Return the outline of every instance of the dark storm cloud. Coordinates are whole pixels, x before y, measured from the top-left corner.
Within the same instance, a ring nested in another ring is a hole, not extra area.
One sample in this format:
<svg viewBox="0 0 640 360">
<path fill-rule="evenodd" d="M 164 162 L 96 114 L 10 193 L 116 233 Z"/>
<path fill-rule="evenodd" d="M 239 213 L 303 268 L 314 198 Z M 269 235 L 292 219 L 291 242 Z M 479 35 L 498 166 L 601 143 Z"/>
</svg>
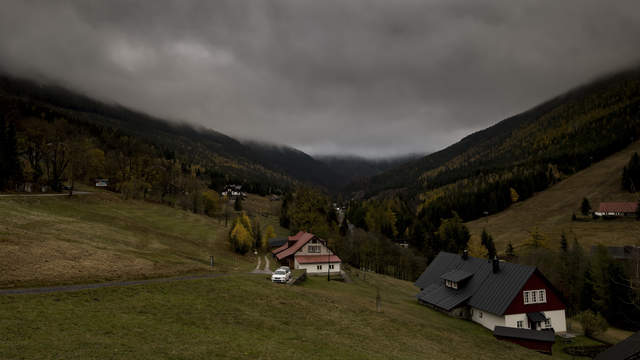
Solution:
<svg viewBox="0 0 640 360">
<path fill-rule="evenodd" d="M 164 117 L 199 124 L 238 137 L 291 145 L 312 153 L 354 154 L 376 156 L 437 150 L 476 130 L 487 126 L 600 75 L 637 64 L 640 59 L 640 1 L 508 1 L 318 0 L 144 1 L 77 1 L 68 2 L 48 1 L 3 1 L 0 16 L 0 66 L 20 75 L 37 76 L 65 84 L 95 96 Z"/>
</svg>

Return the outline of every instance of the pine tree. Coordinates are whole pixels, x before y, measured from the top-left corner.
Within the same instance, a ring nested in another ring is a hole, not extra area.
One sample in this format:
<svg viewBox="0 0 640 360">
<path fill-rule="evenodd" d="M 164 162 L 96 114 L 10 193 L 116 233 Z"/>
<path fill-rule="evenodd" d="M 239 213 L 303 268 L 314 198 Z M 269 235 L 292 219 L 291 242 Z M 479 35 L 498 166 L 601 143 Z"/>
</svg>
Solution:
<svg viewBox="0 0 640 360">
<path fill-rule="evenodd" d="M 515 252 L 513 245 L 511 241 L 509 241 L 505 253 L 507 257 L 511 259 L 515 258 L 516 255 Z"/>
<path fill-rule="evenodd" d="M 487 250 L 487 254 L 489 259 L 492 259 L 497 255 L 493 239 L 491 235 L 485 230 L 484 228 L 481 237 L 481 243 Z"/>
<path fill-rule="evenodd" d="M 561 235 L 561 241 L 560 243 L 561 249 L 563 253 L 567 253 L 568 249 L 568 244 L 566 236 L 564 232 L 564 230 Z"/>
<path fill-rule="evenodd" d="M 344 216 L 339 229 L 339 232 L 341 236 L 346 236 L 348 232 L 349 227 L 348 226 L 348 221 L 346 216 Z"/>
<path fill-rule="evenodd" d="M 591 210 L 592 209 L 589 201 L 586 197 L 584 197 L 581 206 L 581 213 L 585 216 L 587 216 Z"/>
</svg>

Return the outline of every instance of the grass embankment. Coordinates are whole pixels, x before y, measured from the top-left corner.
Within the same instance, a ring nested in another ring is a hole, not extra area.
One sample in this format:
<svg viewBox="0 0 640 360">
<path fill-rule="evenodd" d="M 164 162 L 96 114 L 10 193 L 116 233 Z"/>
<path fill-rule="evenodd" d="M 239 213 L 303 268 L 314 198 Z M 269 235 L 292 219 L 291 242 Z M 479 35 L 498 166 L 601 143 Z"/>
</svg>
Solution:
<svg viewBox="0 0 640 360">
<path fill-rule="evenodd" d="M 536 228 L 546 237 L 550 247 L 559 248 L 560 236 L 563 231 L 571 238 L 575 235 L 584 248 L 588 250 L 592 245 L 601 244 L 615 246 L 638 244 L 638 235 L 640 235 L 640 223 L 634 219 L 594 220 L 587 218 L 582 221 L 571 221 L 573 212 L 581 219 L 580 206 L 583 198 L 588 198 L 595 211 L 601 201 L 637 201 L 636 195 L 622 190 L 621 185 L 622 170 L 634 152 L 640 152 L 640 142 L 636 142 L 625 149 L 567 178 L 548 189 L 524 201 L 516 203 L 504 211 L 467 223 L 474 241 L 479 245 L 481 232 L 484 227 L 493 237 L 499 252 L 503 252 L 510 240 L 517 250 L 530 236 L 530 232 Z"/>
<path fill-rule="evenodd" d="M 256 260 L 253 256 L 239 256 L 229 251 L 224 221 L 158 204 L 141 201 L 122 200 L 117 194 L 101 191 L 95 191 L 90 195 L 68 197 L 20 197 L 0 198 L 0 287 L 31 286 L 167 276 L 187 273 L 208 272 L 249 271 L 255 266 Z M 247 201 L 247 210 L 256 214 L 262 226 L 273 225 L 279 234 L 285 234 L 286 230 L 279 228 L 276 217 L 263 209 L 254 210 L 260 203 L 264 207 L 271 206 L 269 199 L 251 196 L 251 201 Z M 208 263 L 210 254 L 215 256 L 215 265 L 212 269 Z"/>
<path fill-rule="evenodd" d="M 162 358 L 185 359 L 237 358 L 258 359 L 302 358 L 309 359 L 331 358 L 348 359 L 543 359 L 547 357 L 512 344 L 494 339 L 491 332 L 472 322 L 457 320 L 417 304 L 414 297 L 415 289 L 410 283 L 368 273 L 366 282 L 356 278 L 353 283 L 327 282 L 325 278 L 311 277 L 301 286 L 286 286 L 273 284 L 261 275 L 237 275 L 222 278 L 93 290 L 70 293 L 0 297 L 0 357 L 15 359 L 28 358 L 101 359 L 152 359 Z M 374 285 L 381 288 L 383 313 L 376 312 Z"/>
</svg>

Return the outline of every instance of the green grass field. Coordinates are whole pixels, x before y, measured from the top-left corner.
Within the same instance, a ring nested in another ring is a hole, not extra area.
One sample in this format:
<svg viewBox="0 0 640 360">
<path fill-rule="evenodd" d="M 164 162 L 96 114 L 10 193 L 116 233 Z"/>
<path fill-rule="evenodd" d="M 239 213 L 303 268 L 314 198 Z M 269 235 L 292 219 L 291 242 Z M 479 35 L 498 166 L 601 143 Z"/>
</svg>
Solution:
<svg viewBox="0 0 640 360">
<path fill-rule="evenodd" d="M 0 198 L 0 287 L 27 286 L 166 276 L 188 273 L 206 272 L 249 271 L 255 266 L 256 260 L 253 256 L 237 256 L 229 250 L 227 242 L 228 228 L 223 221 L 162 205 L 139 201 L 123 201 L 114 193 L 98 191 L 91 195 L 48 198 Z M 277 217 L 258 207 L 261 203 L 266 207 L 271 205 L 268 199 L 252 196 L 246 207 L 249 212 L 255 213 L 262 227 L 273 225 L 279 235 L 286 235 L 286 229 L 279 228 Z M 214 255 L 216 266 L 212 269 L 209 265 L 209 255 Z"/>
<path fill-rule="evenodd" d="M 298 286 L 271 284 L 268 275 L 248 275 L 258 262 L 254 255 L 239 256 L 228 250 L 224 222 L 167 206 L 137 201 L 123 201 L 115 194 L 99 192 L 90 196 L 67 198 L 0 198 L 0 287 L 16 287 L 167 276 L 186 273 L 223 272 L 228 276 L 211 279 L 181 281 L 37 295 L 0 295 L 0 359 L 208 359 L 212 358 L 271 359 L 286 357 L 313 359 L 327 358 L 350 359 L 534 359 L 547 357 L 513 344 L 496 340 L 489 331 L 474 323 L 452 318 L 418 304 L 414 296 L 417 290 L 411 283 L 369 273 L 364 280 L 360 272 L 352 270 L 353 283 L 327 282 L 325 276 L 311 277 Z M 278 235 L 286 235 L 287 230 L 277 227 L 277 218 L 268 199 L 251 196 L 244 206 L 265 226 L 274 224 Z M 382 312 L 376 312 L 376 288 L 382 296 Z M 207 265 L 210 253 L 216 256 L 216 266 L 212 269 Z M 556 345 L 555 356 L 566 359 Z"/>
<path fill-rule="evenodd" d="M 324 277 L 311 277 L 301 286 L 289 286 L 271 283 L 265 275 L 233 275 L 221 278 L 42 295 L 0 296 L 0 359 L 36 359 L 54 358 L 77 359 L 209 359 L 216 358 L 278 359 L 283 357 L 313 359 L 327 358 L 348 359 L 536 359 L 544 356 L 512 344 L 495 340 L 489 331 L 473 323 L 454 319 L 417 304 L 414 298 L 415 290 L 410 283 L 369 274 L 366 282 L 358 279 L 349 284 L 336 281 L 328 283 Z M 375 286 L 380 286 L 382 295 L 382 313 L 375 312 Z"/>
<path fill-rule="evenodd" d="M 549 246 L 558 249 L 560 240 L 560 236 L 563 231 L 571 238 L 575 235 L 584 248 L 588 250 L 592 245 L 601 244 L 615 246 L 639 244 L 640 222 L 633 219 L 602 220 L 594 221 L 587 217 L 584 221 L 571 221 L 573 212 L 581 219 L 580 208 L 583 197 L 588 198 L 593 209 L 597 209 L 599 203 L 606 201 L 637 201 L 637 195 L 621 190 L 622 170 L 634 152 L 640 152 L 640 142 L 636 142 L 625 149 L 575 174 L 546 190 L 526 200 L 514 204 L 504 211 L 467 223 L 471 233 L 473 241 L 479 244 L 481 231 L 484 227 L 494 238 L 498 251 L 503 252 L 510 240 L 516 248 L 528 240 L 531 231 L 537 228 L 547 239 Z"/>
</svg>

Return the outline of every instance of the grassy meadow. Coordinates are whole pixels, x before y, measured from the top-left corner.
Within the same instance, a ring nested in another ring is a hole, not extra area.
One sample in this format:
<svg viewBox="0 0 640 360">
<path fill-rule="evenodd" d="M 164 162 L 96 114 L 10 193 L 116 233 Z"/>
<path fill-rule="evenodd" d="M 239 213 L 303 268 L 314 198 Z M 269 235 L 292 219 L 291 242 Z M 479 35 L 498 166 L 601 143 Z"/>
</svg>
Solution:
<svg viewBox="0 0 640 360">
<path fill-rule="evenodd" d="M 255 267 L 256 259 L 252 256 L 237 256 L 229 250 L 227 240 L 228 227 L 220 220 L 163 205 L 140 201 L 122 200 L 117 194 L 101 191 L 95 191 L 90 195 L 67 197 L 10 197 L 0 198 L 0 287 L 29 286 L 168 276 L 187 273 L 209 272 L 248 271 Z M 268 211 L 272 207 L 276 206 L 266 198 L 251 196 L 244 206 L 248 212 L 255 215 L 263 228 L 272 224 L 279 235 L 286 235 L 286 229 L 279 228 L 277 217 Z M 214 255 L 216 264 L 212 269 L 209 265 L 209 255 Z"/>
<path fill-rule="evenodd" d="M 546 237 L 549 247 L 559 248 L 560 236 L 563 231 L 571 238 L 575 235 L 583 247 L 588 250 L 591 246 L 599 243 L 610 246 L 632 245 L 639 244 L 640 223 L 634 219 L 593 220 L 589 217 L 583 217 L 580 212 L 580 206 L 583 198 L 588 198 L 593 209 L 597 210 L 599 203 L 607 201 L 637 201 L 637 196 L 622 190 L 621 185 L 622 170 L 634 152 L 640 152 L 640 142 L 636 142 L 625 149 L 571 176 L 526 200 L 514 204 L 504 211 L 467 223 L 474 242 L 479 246 L 481 233 L 484 227 L 493 237 L 498 251 L 503 253 L 509 241 L 513 243 L 516 250 L 530 237 L 530 232 L 536 229 Z M 574 212 L 580 221 L 571 221 Z"/>
<path fill-rule="evenodd" d="M 13 359 L 33 358 L 98 359 L 209 359 L 214 358 L 279 359 L 283 357 L 313 359 L 329 358 L 346 359 L 447 359 L 462 358 L 485 359 L 536 359 L 544 356 L 512 344 L 495 340 L 490 332 L 474 323 L 454 319 L 420 305 L 414 300 L 415 289 L 410 283 L 381 276 L 367 274 L 367 282 L 355 277 L 354 283 L 329 282 L 323 277 L 311 277 L 301 286 L 289 286 L 271 283 L 265 275 L 238 274 L 220 278 L 41 295 L 0 296 L 0 358 Z M 376 286 L 380 288 L 382 296 L 382 312 L 378 313 L 375 306 Z"/>
</svg>

